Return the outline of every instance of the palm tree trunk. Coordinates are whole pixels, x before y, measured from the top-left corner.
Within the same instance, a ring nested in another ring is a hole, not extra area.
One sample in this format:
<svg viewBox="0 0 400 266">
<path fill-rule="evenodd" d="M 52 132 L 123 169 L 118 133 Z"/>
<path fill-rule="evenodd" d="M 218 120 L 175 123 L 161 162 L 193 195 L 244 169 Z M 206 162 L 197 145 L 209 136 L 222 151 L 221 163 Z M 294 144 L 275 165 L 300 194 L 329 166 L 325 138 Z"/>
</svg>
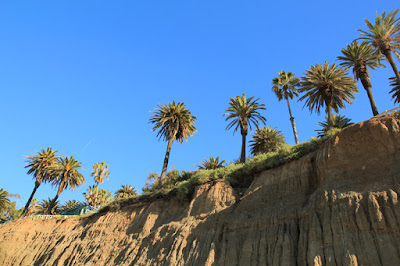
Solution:
<svg viewBox="0 0 400 266">
<path fill-rule="evenodd" d="M 327 105 L 326 107 L 326 111 L 328 116 L 328 130 L 332 129 L 333 127 L 333 118 L 332 107 L 331 105 Z"/>
<path fill-rule="evenodd" d="M 398 70 L 394 60 L 391 53 L 389 49 L 388 49 L 383 52 L 383 53 L 390 64 L 392 68 L 395 73 L 395 75 L 397 79 L 397 83 L 400 84 L 400 75 L 399 70 Z"/>
<path fill-rule="evenodd" d="M 167 150 L 166 153 L 163 165 L 161 176 L 159 182 L 159 188 L 161 188 L 164 180 L 165 180 L 166 176 L 167 169 L 169 158 L 170 152 L 174 138 L 171 138 L 168 142 Z"/>
<path fill-rule="evenodd" d="M 97 183 L 95 196 L 94 207 L 95 208 L 97 208 L 98 192 L 98 187 L 99 183 L 95 182 Z"/>
<path fill-rule="evenodd" d="M 246 131 L 242 129 L 241 131 L 242 137 L 242 147 L 241 152 L 240 163 L 245 163 L 246 157 L 246 139 L 247 131 Z"/>
<path fill-rule="evenodd" d="M 286 98 L 289 112 L 290 116 L 290 120 L 292 125 L 292 127 L 295 139 L 295 144 L 298 144 L 299 142 L 298 138 L 297 131 L 295 123 L 295 119 L 292 115 L 291 109 L 290 107 L 289 100 L 290 99 Z"/>
<path fill-rule="evenodd" d="M 36 193 L 36 191 L 40 185 L 41 183 L 36 181 L 35 184 L 35 186 L 33 192 L 31 194 L 30 198 L 29 198 L 21 215 L 21 217 L 25 216 L 29 208 L 31 202 L 33 198 L 35 193 Z"/>
<path fill-rule="evenodd" d="M 62 192 L 63 192 L 64 188 L 62 188 L 62 184 L 60 184 L 59 188 L 55 197 L 51 202 L 48 210 L 47 213 L 48 214 L 50 215 L 52 211 L 56 204 L 56 202 Z"/>
<path fill-rule="evenodd" d="M 375 101 L 371 90 L 372 86 L 367 74 L 363 75 L 359 75 L 362 84 L 367 93 L 370 103 L 372 111 L 374 116 L 378 115 L 379 113 L 377 109 Z"/>
<path fill-rule="evenodd" d="M 61 193 L 57 193 L 57 194 L 53 200 L 52 200 L 48 209 L 47 214 L 49 215 L 51 214 L 53 209 L 55 206 L 55 204 Z"/>
</svg>

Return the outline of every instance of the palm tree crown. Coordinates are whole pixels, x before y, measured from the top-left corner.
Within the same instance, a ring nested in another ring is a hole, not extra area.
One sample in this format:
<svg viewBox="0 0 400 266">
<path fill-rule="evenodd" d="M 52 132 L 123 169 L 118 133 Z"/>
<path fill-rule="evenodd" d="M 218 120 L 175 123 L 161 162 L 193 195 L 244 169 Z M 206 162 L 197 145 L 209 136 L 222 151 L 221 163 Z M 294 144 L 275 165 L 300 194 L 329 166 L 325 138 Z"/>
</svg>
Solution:
<svg viewBox="0 0 400 266">
<path fill-rule="evenodd" d="M 293 99 L 294 96 L 298 96 L 297 89 L 297 88 L 300 84 L 300 79 L 296 77 L 295 76 L 293 72 L 286 72 L 282 70 L 278 74 L 279 77 L 274 78 L 272 81 L 273 86 L 272 89 L 273 91 L 276 95 L 279 101 L 283 99 Z"/>
<path fill-rule="evenodd" d="M 159 130 L 156 136 L 167 141 L 175 139 L 182 144 L 184 139 L 186 142 L 188 136 L 192 136 L 197 130 L 194 125 L 196 122 L 197 118 L 191 114 L 190 110 L 185 108 L 187 107 L 183 101 L 182 103 L 178 102 L 177 105 L 174 101 L 165 105 L 158 105 L 159 108 L 156 108 L 153 112 L 156 114 L 150 117 L 150 123 L 155 124 L 152 131 Z"/>
<path fill-rule="evenodd" d="M 51 172 L 55 177 L 52 181 L 52 185 L 58 186 L 58 191 L 49 208 L 50 213 L 53 207 L 55 203 L 60 195 L 68 186 L 71 190 L 75 190 L 76 187 L 80 187 L 86 181 L 82 174 L 77 170 L 83 165 L 75 159 L 72 155 L 70 158 L 66 157 L 59 158 L 56 165 L 52 168 Z"/>
<path fill-rule="evenodd" d="M 353 123 L 352 123 L 350 118 L 346 118 L 343 114 L 343 116 L 339 115 L 334 115 L 333 118 L 333 127 L 336 128 L 342 129 L 349 126 L 355 124 Z M 320 138 L 324 137 L 329 130 L 328 127 L 328 117 L 325 117 L 325 121 L 321 122 L 318 123 L 318 125 L 322 128 L 314 131 L 318 132 L 318 137 Z"/>
<path fill-rule="evenodd" d="M 386 67 L 379 62 L 382 60 L 382 54 L 381 54 L 371 46 L 369 44 L 367 41 L 363 41 L 360 45 L 356 39 L 351 44 L 347 44 L 347 47 L 341 50 L 343 56 L 336 57 L 341 61 L 340 65 L 348 68 L 352 67 L 353 69 L 354 78 L 357 80 L 361 79 L 365 76 L 370 77 L 367 67 L 373 69 L 381 67 Z"/>
<path fill-rule="evenodd" d="M 400 60 L 400 27 L 399 18 L 395 18 L 400 9 L 388 13 L 384 12 L 376 17 L 374 24 L 372 24 L 368 19 L 364 19 L 369 31 L 360 30 L 362 37 L 359 38 L 367 41 L 373 46 L 379 50 L 386 58 L 392 67 L 394 72 L 400 84 L 400 75 L 391 53 L 394 53 Z"/>
<path fill-rule="evenodd" d="M 57 151 L 50 148 L 45 149 L 47 150 L 42 149 L 40 153 L 39 151 L 37 156 L 26 156 L 28 159 L 27 166 L 26 164 L 25 168 L 29 168 L 27 174 L 33 174 L 34 177 L 36 181 L 37 182 L 41 183 L 42 182 L 49 181 L 50 177 L 50 168 L 57 162 L 58 156 L 56 156 Z"/>
<path fill-rule="evenodd" d="M 227 116 L 226 121 L 231 120 L 226 129 L 230 129 L 234 126 L 234 133 L 240 128 L 242 136 L 242 147 L 240 163 L 245 163 L 245 155 L 246 137 L 249 129 L 251 129 L 252 124 L 258 128 L 260 122 L 265 125 L 266 119 L 260 114 L 259 110 L 265 110 L 265 105 L 257 102 L 260 99 L 253 100 L 254 96 L 246 99 L 245 93 L 241 96 L 236 96 L 235 98 L 231 98 L 229 103 L 230 107 L 225 110 L 226 112 L 223 116 Z"/>
<path fill-rule="evenodd" d="M 109 179 L 109 175 L 110 173 L 108 170 L 108 164 L 105 164 L 104 160 L 103 162 L 100 162 L 93 165 L 93 169 L 91 175 L 94 179 L 97 184 L 103 183 L 105 178 Z"/>
<path fill-rule="evenodd" d="M 396 77 L 391 77 L 390 79 L 389 77 L 390 84 L 393 88 L 392 89 L 390 92 L 392 95 L 392 99 L 393 99 L 395 104 L 398 103 L 400 103 L 400 83 L 396 82 Z"/>
<path fill-rule="evenodd" d="M 380 67 L 386 67 L 379 62 L 383 56 L 365 41 L 360 44 L 356 40 L 349 44 L 348 44 L 346 48 L 341 50 L 343 56 L 336 57 L 341 61 L 340 65 L 346 67 L 352 67 L 354 76 L 356 80 L 361 80 L 361 82 L 368 95 L 373 113 L 373 115 L 377 115 L 378 113 L 374 98 L 371 91 L 372 86 L 370 80 L 370 74 L 367 67 L 374 69 Z"/>
<path fill-rule="evenodd" d="M 219 161 L 219 156 L 215 157 L 217 158 L 211 157 L 207 158 L 203 161 L 199 163 L 202 165 L 196 165 L 200 168 L 198 169 L 205 169 L 207 170 L 212 169 L 216 169 L 222 167 L 225 162 L 225 160 Z"/>
<path fill-rule="evenodd" d="M 298 101 L 306 100 L 304 106 L 309 106 L 310 112 L 315 111 L 319 114 L 321 107 L 325 106 L 327 115 L 328 113 L 329 128 L 331 128 L 333 124 L 333 115 L 332 110 L 334 110 L 337 114 L 341 108 L 345 108 L 344 102 L 351 104 L 353 99 L 355 99 L 354 93 L 358 92 L 355 80 L 348 76 L 347 69 L 342 67 L 338 67 L 334 64 L 330 65 L 325 61 L 324 65 L 318 64 L 311 66 L 309 70 L 307 70 L 304 77 L 302 77 L 301 88 L 298 90 L 302 93 L 306 93 Z"/>
<path fill-rule="evenodd" d="M 53 185 L 57 185 L 63 190 L 69 187 L 71 190 L 75 190 L 76 187 L 80 187 L 86 181 L 82 174 L 77 170 L 82 167 L 82 164 L 78 161 L 72 156 L 70 157 L 65 157 L 59 158 L 57 164 L 53 167 L 52 171 L 56 177 L 53 181 Z"/>
<path fill-rule="evenodd" d="M 282 71 L 278 73 L 279 77 L 273 79 L 272 82 L 273 86 L 272 89 L 279 101 L 285 99 L 287 102 L 290 118 L 295 139 L 295 143 L 298 144 L 299 142 L 295 123 L 295 119 L 292 114 L 289 102 L 289 98 L 293 100 L 293 96 L 298 96 L 297 88 L 300 84 L 300 79 L 296 77 L 293 72 L 286 72 L 282 70 Z"/>
<path fill-rule="evenodd" d="M 51 171 L 51 168 L 56 164 L 58 157 L 56 155 L 57 151 L 50 148 L 45 149 L 47 150 L 42 149 L 41 152 L 38 152 L 38 155 L 32 156 L 26 156 L 28 159 L 27 166 L 26 164 L 25 168 L 29 168 L 27 174 L 33 174 L 35 181 L 35 186 L 33 191 L 25 206 L 21 216 L 23 216 L 27 213 L 30 204 L 37 190 L 43 181 L 44 182 L 51 181 L 53 178 Z"/>
<path fill-rule="evenodd" d="M 176 103 L 174 101 L 165 105 L 160 105 L 153 111 L 154 115 L 150 117 L 150 121 L 148 122 L 155 124 L 152 131 L 158 130 L 157 137 L 164 140 L 168 141 L 167 149 L 160 178 L 159 179 L 159 187 L 162 187 L 162 183 L 166 176 L 167 169 L 169 158 L 170 151 L 172 146 L 172 142 L 176 139 L 178 141 L 182 144 L 183 143 L 183 139 L 187 141 L 188 136 L 192 136 L 197 130 L 194 125 L 196 122 L 197 118 L 191 114 L 190 110 L 186 108 L 185 102 L 179 103 L 181 102 Z"/>
<path fill-rule="evenodd" d="M 10 201 L 8 197 L 9 195 L 7 191 L 6 191 L 2 189 L 4 188 L 0 189 L 0 211 L 5 210 L 8 206 L 10 203 Z"/>
<path fill-rule="evenodd" d="M 44 200 L 40 201 L 37 207 L 37 213 L 42 214 L 58 214 L 60 208 L 59 203 L 59 202 L 57 199 L 54 203 L 50 197 L 46 200 L 47 199 L 42 199 Z M 50 207 L 50 206 L 52 206 L 51 210 Z M 49 210 L 50 208 L 50 212 Z"/>
<path fill-rule="evenodd" d="M 115 196 L 118 199 L 129 198 L 137 195 L 137 193 L 135 187 L 132 187 L 132 185 L 125 184 L 127 185 L 122 185 L 120 189 L 116 191 Z"/>
<path fill-rule="evenodd" d="M 268 127 L 261 127 L 263 128 L 258 128 L 251 141 L 251 153 L 255 156 L 262 153 L 267 153 L 276 151 L 282 147 L 285 143 L 285 138 L 282 134 L 282 132 L 272 128 Z"/>
</svg>

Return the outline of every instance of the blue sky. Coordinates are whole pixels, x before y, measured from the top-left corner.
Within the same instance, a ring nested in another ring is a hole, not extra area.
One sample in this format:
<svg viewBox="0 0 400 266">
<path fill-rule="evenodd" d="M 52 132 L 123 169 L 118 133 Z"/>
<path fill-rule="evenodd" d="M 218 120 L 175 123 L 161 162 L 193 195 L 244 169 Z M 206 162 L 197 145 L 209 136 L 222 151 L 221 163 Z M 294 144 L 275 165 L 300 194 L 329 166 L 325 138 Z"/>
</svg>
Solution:
<svg viewBox="0 0 400 266">
<path fill-rule="evenodd" d="M 266 105 L 267 125 L 281 130 L 290 144 L 294 142 L 286 104 L 277 100 L 271 89 L 271 81 L 281 69 L 294 72 L 299 77 L 312 65 L 325 62 L 334 63 L 342 48 L 360 35 L 355 29 L 366 29 L 364 18 L 374 20 L 377 13 L 398 8 L 398 1 L 290 1 L 269 3 L 264 1 L 86 1 L 1 1 L 0 6 L 0 92 L 0 140 L 1 149 L 0 188 L 22 195 L 17 206 L 23 207 L 34 186 L 33 178 L 26 174 L 24 155 L 33 155 L 42 148 L 50 147 L 57 150 L 59 155 L 74 156 L 84 165 L 82 172 L 87 181 L 85 186 L 73 192 L 65 191 L 60 198 L 61 203 L 68 199 L 83 200 L 82 194 L 93 181 L 90 176 L 92 165 L 103 160 L 110 165 L 110 178 L 100 186 L 114 192 L 123 184 L 131 184 L 140 191 L 150 171 L 160 173 L 167 143 L 158 140 L 149 123 L 150 110 L 174 100 L 183 101 L 197 118 L 198 133 L 182 145 L 176 142 L 172 146 L 169 169 L 192 170 L 205 158 L 211 156 L 233 161 L 240 156 L 241 135 L 224 129 L 227 124 L 223 115 L 230 98 L 244 93 L 248 96 L 254 96 Z M 300 141 L 305 141 L 316 134 L 317 125 L 325 115 L 310 114 L 301 102 L 291 101 Z M 371 72 L 374 97 L 380 112 L 395 107 L 389 93 L 387 78 L 394 75 L 390 67 Z M 365 90 L 358 84 L 360 91 L 354 103 L 341 112 L 355 122 L 366 120 L 372 116 Z M 56 190 L 46 183 L 38 189 L 35 197 L 41 199 L 55 196 Z"/>
</svg>

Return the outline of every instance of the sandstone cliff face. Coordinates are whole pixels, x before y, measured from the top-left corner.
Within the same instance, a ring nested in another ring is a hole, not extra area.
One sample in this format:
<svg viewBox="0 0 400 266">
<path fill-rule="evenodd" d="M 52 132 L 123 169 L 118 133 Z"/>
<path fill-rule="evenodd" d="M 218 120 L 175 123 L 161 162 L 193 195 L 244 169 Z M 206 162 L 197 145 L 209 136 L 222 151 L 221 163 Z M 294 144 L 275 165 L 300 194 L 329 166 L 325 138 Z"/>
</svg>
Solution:
<svg viewBox="0 0 400 266">
<path fill-rule="evenodd" d="M 166 265 L 400 265 L 400 210 L 398 201 L 400 173 L 400 117 L 398 113 L 362 122 L 347 128 L 327 142 L 317 151 L 281 167 L 264 172 L 256 178 L 246 192 L 240 197 L 225 179 L 199 186 L 191 203 L 172 198 L 128 206 L 114 212 L 110 212 L 100 216 L 82 219 L 52 220 L 35 220 L 28 218 L 0 226 L 0 265 L 151 265 L 155 264 Z"/>
</svg>

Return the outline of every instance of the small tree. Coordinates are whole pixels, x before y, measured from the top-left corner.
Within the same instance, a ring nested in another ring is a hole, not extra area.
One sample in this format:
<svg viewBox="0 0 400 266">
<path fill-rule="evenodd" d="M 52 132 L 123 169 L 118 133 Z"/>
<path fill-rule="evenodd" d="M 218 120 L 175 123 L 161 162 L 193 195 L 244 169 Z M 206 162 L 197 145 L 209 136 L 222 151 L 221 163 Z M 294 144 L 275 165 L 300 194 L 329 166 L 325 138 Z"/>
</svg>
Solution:
<svg viewBox="0 0 400 266">
<path fill-rule="evenodd" d="M 349 126 L 355 124 L 351 122 L 351 119 L 347 118 L 343 115 L 344 116 L 338 115 L 334 115 L 333 118 L 333 128 L 342 129 Z M 318 137 L 321 138 L 325 136 L 329 130 L 328 125 L 328 117 L 325 116 L 325 121 L 321 122 L 318 123 L 318 125 L 322 128 L 314 131 L 318 132 Z"/>
<path fill-rule="evenodd" d="M 250 141 L 251 143 L 251 152 L 253 156 L 255 156 L 262 153 L 266 153 L 273 152 L 279 150 L 284 144 L 285 146 L 285 138 L 282 133 L 281 131 L 276 130 L 276 128 L 264 127 L 257 129 L 256 133 L 253 136 L 252 140 Z"/>
<path fill-rule="evenodd" d="M 219 161 L 219 156 L 215 157 L 217 158 L 211 157 L 207 158 L 203 161 L 199 163 L 202 165 L 195 165 L 199 167 L 199 169 L 207 169 L 205 170 L 216 169 L 222 167 L 225 162 L 225 160 Z"/>
<path fill-rule="evenodd" d="M 124 199 L 133 197 L 138 195 L 136 191 L 136 188 L 131 185 L 126 184 L 121 186 L 121 189 L 117 190 L 115 194 L 115 198 L 118 199 Z"/>
</svg>

